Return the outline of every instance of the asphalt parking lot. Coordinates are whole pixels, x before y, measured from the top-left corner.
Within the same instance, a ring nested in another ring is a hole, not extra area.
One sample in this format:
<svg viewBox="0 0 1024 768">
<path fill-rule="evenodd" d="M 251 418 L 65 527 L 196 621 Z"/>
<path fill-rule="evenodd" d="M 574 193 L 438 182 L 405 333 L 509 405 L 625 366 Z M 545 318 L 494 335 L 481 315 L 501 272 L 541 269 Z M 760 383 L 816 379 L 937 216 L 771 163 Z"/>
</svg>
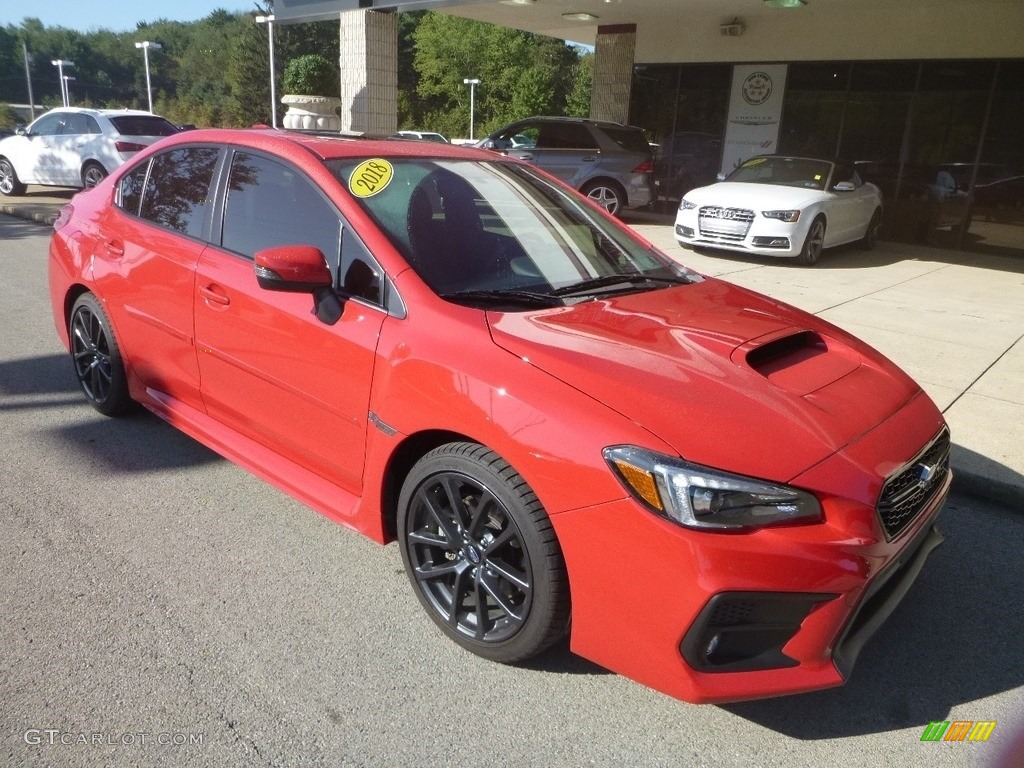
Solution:
<svg viewBox="0 0 1024 768">
<path fill-rule="evenodd" d="M 942 517 L 947 543 L 933 555 L 909 597 L 862 655 L 850 684 L 841 689 L 771 701 L 701 708 L 669 699 L 556 648 L 528 667 L 501 667 L 463 652 L 436 633 L 409 590 L 396 547 L 380 547 L 316 515 L 151 416 L 108 421 L 84 404 L 52 327 L 45 284 L 46 228 L 0 216 L 0 264 L 5 269 L 0 318 L 8 332 L 0 346 L 0 402 L 5 438 L 0 447 L 7 482 L 0 491 L 0 556 L 6 588 L 0 598 L 0 639 L 6 674 L 0 677 L 0 753 L 10 765 L 330 765 L 334 766 L 549 765 L 996 765 L 1024 721 L 1024 614 L 1019 609 L 1024 573 L 1016 564 L 1024 541 L 1024 518 L 1016 508 L 955 494 Z M 694 254 L 699 270 L 720 269 L 730 281 L 776 283 L 785 300 L 819 301 L 824 317 L 865 300 L 879 303 L 861 325 L 884 341 L 876 316 L 902 311 L 912 338 L 928 338 L 914 321 L 914 293 L 945 277 L 969 293 L 977 266 L 896 257 L 884 247 L 869 257 L 855 251 L 836 254 L 830 270 L 806 270 Z M 948 388 L 947 417 L 968 396 L 1015 402 L 970 390 L 1020 351 L 1018 339 L 1001 352 L 992 344 L 980 374 L 955 371 L 925 387 L 935 396 Z M 929 721 L 997 721 L 987 743 L 923 743 L 920 738 Z M 994 337 L 1010 342 L 1022 309 L 991 300 Z M 1006 268 L 996 275 L 1011 293 L 1021 286 L 1020 273 Z M 937 322 L 949 324 L 965 314 L 954 300 Z M 978 453 L 991 464 L 1019 474 L 1008 461 Z M 1013 430 L 1011 423 L 992 422 L 987 428 Z"/>
</svg>

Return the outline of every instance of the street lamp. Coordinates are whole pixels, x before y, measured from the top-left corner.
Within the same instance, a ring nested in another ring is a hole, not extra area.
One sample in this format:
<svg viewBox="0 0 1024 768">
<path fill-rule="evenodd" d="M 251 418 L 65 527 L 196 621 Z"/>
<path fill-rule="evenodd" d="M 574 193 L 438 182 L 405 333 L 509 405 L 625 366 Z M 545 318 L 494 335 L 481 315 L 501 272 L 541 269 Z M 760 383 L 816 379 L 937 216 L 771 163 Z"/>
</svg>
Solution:
<svg viewBox="0 0 1024 768">
<path fill-rule="evenodd" d="M 74 81 L 77 79 L 75 77 L 67 75 L 62 76 L 63 84 L 63 92 L 66 97 L 66 106 L 70 106 L 70 102 L 69 81 Z"/>
<path fill-rule="evenodd" d="M 74 66 L 74 61 L 59 59 L 51 61 L 52 65 L 57 66 L 59 73 L 62 102 L 64 107 L 69 107 L 69 100 L 66 88 L 66 83 L 64 79 L 63 67 L 67 66 L 69 67 Z"/>
<path fill-rule="evenodd" d="M 150 77 L 150 72 L 148 58 L 148 53 L 149 49 L 159 50 L 162 49 L 162 45 L 156 42 L 152 42 L 148 41 L 135 42 L 135 47 L 144 50 L 145 69 L 149 112 L 153 113 L 153 108 Z"/>
<path fill-rule="evenodd" d="M 465 78 L 463 82 L 469 85 L 471 94 L 470 95 L 471 100 L 470 105 L 470 140 L 474 140 L 474 122 L 475 100 L 475 86 L 480 83 L 480 79 L 476 78 Z"/>
<path fill-rule="evenodd" d="M 277 130 L 275 75 L 273 24 L 275 17 L 272 13 L 268 15 L 257 15 L 254 20 L 260 24 L 264 23 L 268 24 L 269 58 L 272 127 Z"/>
</svg>

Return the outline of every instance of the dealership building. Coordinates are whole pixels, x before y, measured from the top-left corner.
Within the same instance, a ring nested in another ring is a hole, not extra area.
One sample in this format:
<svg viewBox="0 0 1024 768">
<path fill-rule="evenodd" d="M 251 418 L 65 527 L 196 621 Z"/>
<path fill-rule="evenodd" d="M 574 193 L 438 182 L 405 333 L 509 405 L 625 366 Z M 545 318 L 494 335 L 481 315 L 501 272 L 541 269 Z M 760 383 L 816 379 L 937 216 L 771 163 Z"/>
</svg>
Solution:
<svg viewBox="0 0 1024 768">
<path fill-rule="evenodd" d="M 566 0 L 419 0 L 274 0 L 276 22 L 341 19 L 342 128 L 390 133 L 397 128 L 397 10 L 429 9 L 594 46 L 595 55 L 591 118 L 633 123 L 644 128 L 658 155 L 659 195 L 668 207 L 688 188 L 709 182 L 756 153 L 781 153 L 855 161 L 863 178 L 882 187 L 886 206 L 885 231 L 890 238 L 1024 257 L 1024 0 Z"/>
</svg>

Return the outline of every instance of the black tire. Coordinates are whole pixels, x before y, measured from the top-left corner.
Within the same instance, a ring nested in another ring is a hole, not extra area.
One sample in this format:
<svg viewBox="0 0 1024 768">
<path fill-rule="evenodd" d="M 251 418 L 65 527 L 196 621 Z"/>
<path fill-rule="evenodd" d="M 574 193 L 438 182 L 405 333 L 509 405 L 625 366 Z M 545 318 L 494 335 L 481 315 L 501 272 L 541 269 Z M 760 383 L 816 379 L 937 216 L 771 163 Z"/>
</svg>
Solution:
<svg viewBox="0 0 1024 768">
<path fill-rule="evenodd" d="M 7 196 L 19 196 L 25 193 L 26 187 L 19 179 L 12 163 L 6 158 L 0 158 L 0 194 Z"/>
<path fill-rule="evenodd" d="M 398 536 L 406 572 L 423 607 L 446 636 L 477 655 L 503 663 L 514 663 L 533 657 L 566 635 L 569 617 L 568 579 L 563 558 L 548 516 L 531 489 L 516 471 L 492 451 L 475 443 L 449 443 L 430 451 L 416 463 L 403 483 L 398 509 Z"/>
<path fill-rule="evenodd" d="M 626 194 L 619 185 L 613 181 L 605 179 L 596 179 L 585 184 L 580 191 L 611 214 L 616 215 L 620 214 L 626 202 Z"/>
<path fill-rule="evenodd" d="M 878 235 L 881 224 L 881 215 L 878 209 L 873 214 L 865 232 L 864 236 L 859 242 L 859 246 L 864 250 L 871 251 L 876 247 L 878 239 Z"/>
<path fill-rule="evenodd" d="M 123 415 L 131 409 L 133 402 L 129 395 L 127 380 L 119 348 L 108 318 L 99 302 L 93 294 L 85 293 L 78 298 L 73 307 L 69 324 L 71 351 L 76 377 L 88 401 L 98 412 L 111 417 Z"/>
<path fill-rule="evenodd" d="M 97 162 L 93 161 L 89 161 L 83 165 L 81 177 L 83 188 L 88 189 L 94 187 L 102 181 L 108 174 L 105 168 Z"/>
<path fill-rule="evenodd" d="M 798 263 L 804 266 L 812 266 L 819 260 L 822 250 L 825 232 L 825 221 L 823 217 L 819 216 L 812 222 L 800 253 L 797 257 Z"/>
</svg>

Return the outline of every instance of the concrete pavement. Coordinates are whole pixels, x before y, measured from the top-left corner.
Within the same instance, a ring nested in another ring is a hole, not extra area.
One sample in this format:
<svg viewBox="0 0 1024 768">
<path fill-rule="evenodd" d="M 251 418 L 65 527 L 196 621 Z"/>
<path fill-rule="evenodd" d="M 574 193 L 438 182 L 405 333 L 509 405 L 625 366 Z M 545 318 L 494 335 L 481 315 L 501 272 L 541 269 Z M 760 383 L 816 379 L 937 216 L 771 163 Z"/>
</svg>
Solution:
<svg viewBox="0 0 1024 768">
<path fill-rule="evenodd" d="M 983 255 L 884 241 L 871 253 L 849 246 L 826 252 L 816 268 L 800 268 L 792 263 L 719 252 L 696 252 L 681 248 L 674 239 L 670 218 L 627 212 L 625 219 L 635 230 L 670 255 L 697 270 L 786 301 L 845 328 L 883 352 L 919 382 L 945 414 L 953 436 L 952 462 L 956 489 L 1002 503 L 1024 513 L 1024 260 L 1009 256 Z M 73 192 L 30 186 L 25 197 L 0 199 L 0 211 L 48 225 Z"/>
</svg>

